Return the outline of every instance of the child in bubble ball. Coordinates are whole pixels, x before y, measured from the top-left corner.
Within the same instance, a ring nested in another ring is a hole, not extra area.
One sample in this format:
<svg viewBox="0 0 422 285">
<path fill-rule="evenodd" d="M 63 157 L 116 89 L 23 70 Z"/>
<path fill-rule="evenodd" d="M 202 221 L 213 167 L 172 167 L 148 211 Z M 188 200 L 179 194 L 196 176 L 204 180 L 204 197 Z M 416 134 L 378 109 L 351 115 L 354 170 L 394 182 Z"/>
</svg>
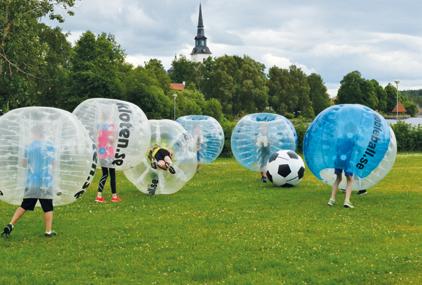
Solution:
<svg viewBox="0 0 422 285">
<path fill-rule="evenodd" d="M 173 155 L 171 151 L 158 145 L 155 145 L 149 150 L 148 155 L 148 159 L 149 159 L 151 163 L 151 167 L 154 169 L 160 169 L 166 171 L 168 170 L 171 174 L 175 174 L 176 172 L 173 166 L 172 165 L 172 159 Z M 158 179 L 157 175 L 154 175 L 154 177 L 148 189 L 148 191 L 150 195 L 154 195 L 159 182 Z"/>
<path fill-rule="evenodd" d="M 343 203 L 344 208 L 354 208 L 353 204 L 350 201 L 352 191 L 353 181 L 353 173 L 349 171 L 350 167 L 350 161 L 355 143 L 356 137 L 356 130 L 354 126 L 349 124 L 345 126 L 345 135 L 339 138 L 336 143 L 336 152 L 337 154 L 335 162 L 335 168 L 334 172 L 336 176 L 336 180 L 332 186 L 332 190 L 330 198 L 328 202 L 328 206 L 333 206 L 336 202 L 336 195 L 340 184 L 342 180 L 343 171 L 347 181 L 346 186 L 344 205 Z"/>
<path fill-rule="evenodd" d="M 5 226 L 2 235 L 5 238 L 9 237 L 16 224 L 27 211 L 33 211 L 38 200 L 44 212 L 45 236 L 52 237 L 56 235 L 56 232 L 52 230 L 53 216 L 53 172 L 55 149 L 51 143 L 45 139 L 44 129 L 38 125 L 31 128 L 32 140 L 25 148 L 24 157 L 21 163 L 26 169 L 26 177 L 24 194 L 21 206 L 17 208 L 9 224 Z"/>
</svg>

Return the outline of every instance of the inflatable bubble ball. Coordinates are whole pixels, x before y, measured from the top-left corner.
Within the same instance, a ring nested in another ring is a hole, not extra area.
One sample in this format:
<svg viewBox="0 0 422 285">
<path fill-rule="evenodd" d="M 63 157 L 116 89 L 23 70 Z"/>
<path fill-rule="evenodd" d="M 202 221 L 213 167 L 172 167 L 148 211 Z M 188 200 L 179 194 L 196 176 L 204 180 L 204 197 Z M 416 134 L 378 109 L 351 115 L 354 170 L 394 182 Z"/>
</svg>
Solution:
<svg viewBox="0 0 422 285">
<path fill-rule="evenodd" d="M 286 118 L 278 114 L 266 113 L 256 113 L 244 116 L 236 125 L 232 132 L 231 141 L 231 149 L 237 161 L 243 166 L 254 171 L 266 171 L 266 166 L 268 162 L 270 155 L 281 149 L 290 150 L 295 150 L 297 143 L 297 134 L 291 122 Z"/>
<path fill-rule="evenodd" d="M 99 166 L 110 168 L 114 168 L 117 170 L 123 170 L 135 166 L 141 162 L 149 145 L 150 139 L 150 127 L 147 118 L 142 110 L 137 106 L 131 103 L 119 100 L 101 98 L 87 99 L 77 106 L 73 112 L 87 129 L 91 137 L 97 145 L 97 149 L 99 162 Z"/>
<path fill-rule="evenodd" d="M 13 110 L 0 117 L 0 172 L 1 176 L 0 183 L 0 200 L 10 204 L 17 205 L 21 204 L 23 198 L 32 198 L 53 199 L 54 205 L 62 205 L 72 203 L 83 194 L 88 187 L 95 173 L 97 158 L 94 144 L 85 128 L 73 114 L 59 109 L 43 107 L 27 107 Z"/>
<path fill-rule="evenodd" d="M 151 132 L 151 144 L 147 152 L 143 153 L 144 157 L 143 161 L 133 168 L 128 169 L 124 171 L 125 176 L 143 193 L 152 195 L 163 194 L 172 194 L 178 191 L 195 175 L 197 166 L 196 150 L 192 136 L 177 122 L 170 120 L 150 120 Z"/>
<path fill-rule="evenodd" d="M 305 167 L 304 163 L 301 157 L 293 151 L 289 150 L 281 150 L 276 152 L 271 155 L 267 166 L 267 170 L 266 174 L 269 180 L 276 186 L 282 186 L 289 187 L 297 185 L 302 179 L 304 177 Z"/>
<path fill-rule="evenodd" d="M 202 115 L 191 115 L 187 116 L 184 116 L 177 119 L 177 122 L 181 124 L 192 136 L 195 144 L 195 148 L 197 153 L 197 157 L 198 163 L 202 164 L 206 164 L 210 163 L 216 159 L 220 155 L 224 145 L 224 133 L 222 128 L 220 124 L 213 117 Z"/>
<path fill-rule="evenodd" d="M 315 176 L 329 185 L 333 184 L 336 178 L 335 169 L 340 169 L 344 172 L 352 173 L 354 177 L 353 190 L 361 190 L 370 188 L 380 181 L 389 172 L 393 165 L 396 157 L 397 149 L 396 139 L 393 131 L 382 116 L 373 110 L 365 106 L 357 104 L 334 105 L 321 112 L 315 119 L 306 132 L 304 140 L 304 154 L 306 163 Z M 344 189 L 347 185 L 344 178 L 339 186 Z"/>
</svg>

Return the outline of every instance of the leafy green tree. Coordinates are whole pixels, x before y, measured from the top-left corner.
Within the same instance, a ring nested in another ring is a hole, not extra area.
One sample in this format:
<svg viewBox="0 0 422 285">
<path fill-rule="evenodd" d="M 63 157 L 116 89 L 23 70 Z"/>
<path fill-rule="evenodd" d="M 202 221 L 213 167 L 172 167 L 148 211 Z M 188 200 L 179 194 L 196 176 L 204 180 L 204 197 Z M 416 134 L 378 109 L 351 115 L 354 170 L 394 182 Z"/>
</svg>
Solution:
<svg viewBox="0 0 422 285">
<path fill-rule="evenodd" d="M 38 91 L 37 94 L 38 96 L 37 101 L 39 105 L 46 106 L 50 106 L 64 108 L 65 99 L 68 95 L 69 91 L 68 92 L 70 69 L 70 61 L 72 50 L 70 43 L 67 41 L 66 37 L 58 27 L 53 29 L 48 26 L 43 25 L 40 36 L 40 41 L 48 46 L 45 55 L 45 63 L 40 68 L 40 73 L 43 79 L 37 80 Z"/>
<path fill-rule="evenodd" d="M 377 80 L 372 79 L 371 81 L 370 79 L 370 84 L 372 84 L 372 86 L 375 92 L 377 99 L 378 104 L 377 105 L 376 110 L 386 113 L 388 113 L 387 106 L 387 95 L 384 88 L 380 85 L 379 84 Z"/>
<path fill-rule="evenodd" d="M 362 104 L 374 109 L 378 109 L 378 100 L 374 86 L 369 81 L 364 79 L 358 71 L 354 71 L 344 76 L 341 82 L 341 85 L 338 92 L 336 102 L 340 104 L 347 103 L 353 103 Z"/>
<path fill-rule="evenodd" d="M 322 80 L 321 76 L 315 73 L 313 73 L 307 77 L 308 82 L 310 89 L 309 93 L 312 102 L 312 106 L 315 113 L 316 114 L 318 114 L 325 109 L 330 106 L 330 100 L 329 96 L 327 92 L 327 89 Z"/>
<path fill-rule="evenodd" d="M 203 114 L 206 115 L 210 116 L 221 122 L 223 120 L 224 116 L 222 111 L 222 107 L 220 103 L 217 99 L 212 98 L 208 100 L 207 99 L 205 105 L 203 108 Z"/>
<path fill-rule="evenodd" d="M 127 100 L 139 106 L 145 113 L 149 119 L 154 119 L 171 118 L 173 103 L 169 96 L 166 95 L 160 85 L 160 83 L 150 71 L 142 67 L 137 67 L 127 73 L 123 83 L 126 87 L 126 96 Z"/>
<path fill-rule="evenodd" d="M 74 0 L 1 0 L 0 5 L 0 100 L 2 111 L 7 111 L 12 108 L 29 105 L 36 103 L 37 81 L 42 79 L 42 74 L 41 66 L 45 64 L 45 57 L 48 47 L 39 37 L 44 26 L 38 20 L 46 16 L 53 20 L 63 21 L 63 17 L 59 14 L 55 12 L 58 5 L 62 7 L 63 11 L 69 14 L 74 14 L 68 9 L 74 5 Z"/>
<path fill-rule="evenodd" d="M 184 56 L 180 54 L 179 58 L 175 58 L 172 63 L 172 66 L 169 73 L 172 81 L 180 83 L 185 82 L 186 86 L 198 89 L 202 77 L 201 72 L 201 63 L 194 62 L 189 60 Z"/>
<path fill-rule="evenodd" d="M 314 112 L 310 96 L 310 86 L 306 74 L 299 68 L 293 65 L 288 68 L 288 70 L 279 68 L 275 66 L 269 69 L 269 94 L 271 107 L 277 112 L 290 117 L 292 113 L 301 114 L 306 117 L 314 117 Z"/>
<path fill-rule="evenodd" d="M 76 44 L 74 51 L 74 55 L 72 59 L 71 82 L 71 94 L 68 99 L 66 106 L 71 109 L 85 99 L 98 97 L 124 99 L 124 87 L 122 82 L 128 67 L 124 63 L 124 52 L 116 42 L 113 36 L 102 33 L 96 37 L 93 33 L 88 31 L 83 34 Z"/>
<path fill-rule="evenodd" d="M 159 83 L 162 89 L 167 94 L 170 90 L 169 85 L 170 87 L 171 80 L 160 60 L 156 59 L 150 59 L 149 61 L 145 63 L 145 69 L 151 74 L 152 74 Z"/>
<path fill-rule="evenodd" d="M 397 103 L 397 89 L 392 84 L 388 84 L 385 88 L 386 96 L 386 113 L 388 113 L 392 112 Z"/>
</svg>

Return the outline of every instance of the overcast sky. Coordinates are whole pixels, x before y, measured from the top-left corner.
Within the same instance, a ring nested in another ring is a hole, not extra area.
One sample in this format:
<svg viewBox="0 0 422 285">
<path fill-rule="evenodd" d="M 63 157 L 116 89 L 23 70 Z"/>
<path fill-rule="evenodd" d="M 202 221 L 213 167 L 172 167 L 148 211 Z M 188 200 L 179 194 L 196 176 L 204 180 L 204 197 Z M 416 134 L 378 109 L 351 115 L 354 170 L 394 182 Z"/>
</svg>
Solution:
<svg viewBox="0 0 422 285">
<path fill-rule="evenodd" d="M 287 67 L 292 64 L 298 65 L 307 73 L 316 72 L 322 76 L 331 95 L 335 95 L 341 79 L 350 71 L 359 70 L 365 78 L 375 79 L 384 85 L 395 80 L 400 80 L 399 89 L 411 89 L 422 88 L 422 1 L 332 0 L 293 1 L 279 0 L 202 0 L 203 17 L 208 44 L 213 56 L 230 55 L 247 55 L 265 64 L 267 68 L 272 66 Z M 175 55 L 183 54 L 189 56 L 194 44 L 200 0 L 81 0 L 74 9 L 75 16 L 66 18 L 65 24 L 60 24 L 64 31 L 72 33 L 69 38 L 73 43 L 86 29 L 96 33 L 105 32 L 113 34 L 127 54 L 127 61 L 137 65 L 143 65 L 149 58 L 159 58 L 168 69 Z"/>
</svg>

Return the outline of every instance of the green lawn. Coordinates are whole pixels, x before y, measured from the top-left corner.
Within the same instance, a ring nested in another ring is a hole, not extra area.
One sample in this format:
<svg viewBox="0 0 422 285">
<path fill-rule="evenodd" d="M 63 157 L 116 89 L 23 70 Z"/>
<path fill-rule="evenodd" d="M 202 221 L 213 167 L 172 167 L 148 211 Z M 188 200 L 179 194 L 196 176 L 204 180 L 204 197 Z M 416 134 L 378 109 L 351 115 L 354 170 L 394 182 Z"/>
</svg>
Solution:
<svg viewBox="0 0 422 285">
<path fill-rule="evenodd" d="M 109 202 L 109 188 L 106 189 L 108 204 L 94 203 L 96 181 L 84 197 L 73 205 L 56 208 L 54 226 L 59 235 L 51 240 L 43 237 L 42 211 L 38 209 L 24 216 L 9 239 L 0 242 L 1 265 L 0 284 L 253 284 L 422 284 L 422 154 L 401 154 L 398 158 L 393 171 L 365 197 L 352 196 L 355 209 L 344 209 L 340 204 L 330 209 L 326 204 L 329 197 L 329 187 L 316 180 L 309 171 L 305 172 L 305 179 L 298 187 L 289 189 L 262 186 L 257 175 L 242 168 L 232 159 L 221 159 L 211 165 L 203 167 L 190 183 L 181 191 L 171 196 L 148 197 L 137 190 L 122 175 L 118 176 L 118 186 L 123 202 L 115 205 Z M 16 207 L 0 203 L 1 223 L 6 224 Z"/>
</svg>

